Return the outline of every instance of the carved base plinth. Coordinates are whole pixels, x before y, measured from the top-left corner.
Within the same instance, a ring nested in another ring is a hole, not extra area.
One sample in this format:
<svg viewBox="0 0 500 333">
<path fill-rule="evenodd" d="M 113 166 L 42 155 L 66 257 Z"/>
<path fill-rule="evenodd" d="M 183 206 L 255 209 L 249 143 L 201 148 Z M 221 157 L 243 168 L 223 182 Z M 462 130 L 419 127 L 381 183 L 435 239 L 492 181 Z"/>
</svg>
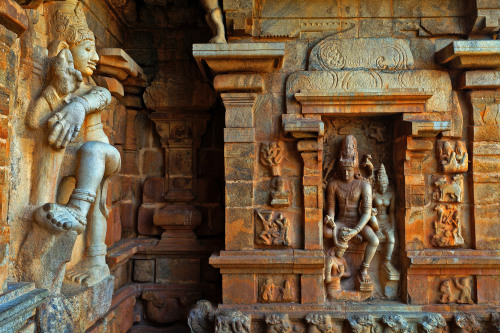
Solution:
<svg viewBox="0 0 500 333">
<path fill-rule="evenodd" d="M 162 235 L 162 239 L 158 245 L 163 246 L 193 246 L 197 244 L 197 241 L 193 229 L 201 223 L 201 215 L 195 206 L 191 205 L 174 204 L 172 205 L 168 205 L 155 211 L 153 219 L 154 224 L 161 227 L 165 230 Z"/>
<path fill-rule="evenodd" d="M 48 298 L 37 310 L 37 326 L 39 331 L 44 332 L 83 332 L 90 327 L 110 309 L 112 299 L 114 282 L 114 277 L 110 276 L 102 281 L 88 288 L 83 289 L 65 285 L 62 286 L 61 294 L 54 294 Z"/>
</svg>

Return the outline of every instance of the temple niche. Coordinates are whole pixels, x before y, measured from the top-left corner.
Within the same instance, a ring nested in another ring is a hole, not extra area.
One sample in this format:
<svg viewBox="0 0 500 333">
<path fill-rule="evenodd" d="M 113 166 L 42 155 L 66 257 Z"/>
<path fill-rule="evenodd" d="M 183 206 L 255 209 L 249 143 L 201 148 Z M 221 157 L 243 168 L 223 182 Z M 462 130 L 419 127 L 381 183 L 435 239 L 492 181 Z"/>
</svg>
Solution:
<svg viewBox="0 0 500 333">
<path fill-rule="evenodd" d="M 0 0 L 0 333 L 68 332 L 263 333 L 387 333 L 480 333 L 500 331 L 499 207 L 500 203 L 500 4 L 491 0 L 356 0 L 331 1 L 315 0 Z"/>
</svg>

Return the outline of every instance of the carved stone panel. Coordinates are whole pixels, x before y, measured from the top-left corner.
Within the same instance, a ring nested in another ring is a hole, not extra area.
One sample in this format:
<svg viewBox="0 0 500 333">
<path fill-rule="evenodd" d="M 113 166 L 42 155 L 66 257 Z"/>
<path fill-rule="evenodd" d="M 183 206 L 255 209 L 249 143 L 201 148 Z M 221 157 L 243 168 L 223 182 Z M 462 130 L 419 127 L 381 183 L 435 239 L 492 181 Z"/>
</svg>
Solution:
<svg viewBox="0 0 500 333">
<path fill-rule="evenodd" d="M 255 210 L 256 214 L 255 235 L 255 240 L 257 244 L 273 246 L 290 246 L 291 244 L 289 231 L 290 227 L 290 219 L 285 214 L 269 210 Z"/>
<path fill-rule="evenodd" d="M 258 298 L 260 302 L 265 303 L 283 303 L 298 302 L 299 300 L 298 287 L 299 283 L 296 276 L 289 275 L 291 276 L 267 276 L 259 277 L 259 281 Z"/>
<path fill-rule="evenodd" d="M 436 143 L 438 158 L 438 160 L 442 169 L 442 172 L 451 173 L 457 173 L 466 172 L 468 169 L 468 154 L 465 146 L 465 142 L 460 140 L 455 142 L 447 140 L 438 140 Z"/>
<path fill-rule="evenodd" d="M 446 304 L 452 303 L 467 304 L 473 304 L 473 287 L 474 281 L 473 277 L 450 277 L 442 281 L 439 287 L 439 302 Z"/>
</svg>

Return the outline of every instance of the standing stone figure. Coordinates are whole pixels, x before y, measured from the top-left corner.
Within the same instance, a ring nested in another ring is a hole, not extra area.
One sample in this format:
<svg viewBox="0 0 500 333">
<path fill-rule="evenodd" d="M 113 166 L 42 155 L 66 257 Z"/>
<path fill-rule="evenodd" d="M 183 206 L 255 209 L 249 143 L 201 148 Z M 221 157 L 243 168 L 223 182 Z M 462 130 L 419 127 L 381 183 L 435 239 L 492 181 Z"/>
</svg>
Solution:
<svg viewBox="0 0 500 333">
<path fill-rule="evenodd" d="M 36 142 L 31 203 L 37 207 L 33 216 L 36 223 L 61 239 L 70 239 L 72 234 L 84 234 L 84 245 L 76 249 L 77 253 L 72 255 L 78 260 L 66 274 L 65 280 L 89 287 L 109 276 L 109 269 L 105 261 L 106 250 L 105 239 L 107 210 L 105 205 L 106 191 L 106 180 L 120 171 L 120 154 L 110 143 L 103 130 L 100 112 L 111 102 L 111 94 L 107 89 L 96 86 L 91 77 L 99 59 L 96 51 L 94 34 L 89 29 L 80 3 L 76 0 L 69 0 L 52 5 L 51 32 L 54 40 L 49 44 L 49 56 L 53 57 L 46 86 L 27 115 L 27 125 L 33 132 Z M 51 278 L 45 278 L 45 283 L 40 283 L 40 274 L 49 274 L 46 267 L 40 267 L 41 272 L 31 274 L 36 282 L 43 287 L 57 289 L 61 286 L 45 285 L 51 283 Z M 69 251 L 70 258 L 73 245 L 69 244 L 66 248 L 57 249 L 55 244 L 49 251 L 55 253 Z M 58 272 L 51 272 L 56 275 L 63 275 L 66 262 L 62 262 Z"/>
<path fill-rule="evenodd" d="M 366 247 L 362 264 L 358 273 L 358 280 L 360 291 L 373 291 L 373 284 L 368 271 L 370 263 L 376 251 L 379 241 L 372 227 L 366 224 L 370 221 L 372 206 L 372 193 L 370 184 L 360 178 L 358 160 L 357 142 L 354 136 L 348 135 L 343 139 L 340 155 L 339 165 L 341 178 L 328 182 L 326 195 L 327 199 L 327 214 L 324 219 L 326 237 L 336 237 L 341 236 L 342 241 L 346 242 L 359 234 L 362 240 L 368 243 Z M 342 235 L 333 235 L 333 227 L 336 223 L 338 230 L 348 230 Z M 336 207 L 339 215 L 335 216 Z"/>
<path fill-rule="evenodd" d="M 385 236 L 385 256 L 382 263 L 382 267 L 388 280 L 399 280 L 399 272 L 395 269 L 391 263 L 391 260 L 395 244 L 395 198 L 394 193 L 389 186 L 389 180 L 384 166 L 382 163 L 376 174 L 373 197 L 373 208 L 375 208 L 377 212 L 376 217 L 372 215 L 372 219 L 376 219 L 380 229 L 379 232 Z"/>
<path fill-rule="evenodd" d="M 225 34 L 222 11 L 219 5 L 218 0 L 201 0 L 201 2 L 207 12 L 206 16 L 206 20 L 212 31 L 214 35 L 210 41 L 210 43 L 227 43 L 226 39 Z"/>
</svg>

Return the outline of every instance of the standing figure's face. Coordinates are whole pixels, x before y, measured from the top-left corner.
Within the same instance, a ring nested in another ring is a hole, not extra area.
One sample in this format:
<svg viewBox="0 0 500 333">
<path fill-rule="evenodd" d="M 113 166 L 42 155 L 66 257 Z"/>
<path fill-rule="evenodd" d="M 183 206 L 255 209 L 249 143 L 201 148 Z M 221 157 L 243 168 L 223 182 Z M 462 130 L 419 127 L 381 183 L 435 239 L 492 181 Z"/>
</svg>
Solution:
<svg viewBox="0 0 500 333">
<path fill-rule="evenodd" d="M 95 46 L 95 42 L 90 40 L 86 40 L 79 44 L 70 48 L 73 57 L 75 69 L 79 70 L 82 74 L 83 77 L 87 77 L 91 76 L 96 68 L 97 62 L 99 59 Z"/>
<path fill-rule="evenodd" d="M 388 187 L 388 184 L 386 183 L 379 183 L 378 185 L 378 189 L 379 193 L 383 194 L 387 191 Z"/>
<path fill-rule="evenodd" d="M 341 176 L 344 181 L 348 181 L 353 179 L 354 177 L 354 168 L 352 167 L 342 167 L 341 170 Z"/>
</svg>

